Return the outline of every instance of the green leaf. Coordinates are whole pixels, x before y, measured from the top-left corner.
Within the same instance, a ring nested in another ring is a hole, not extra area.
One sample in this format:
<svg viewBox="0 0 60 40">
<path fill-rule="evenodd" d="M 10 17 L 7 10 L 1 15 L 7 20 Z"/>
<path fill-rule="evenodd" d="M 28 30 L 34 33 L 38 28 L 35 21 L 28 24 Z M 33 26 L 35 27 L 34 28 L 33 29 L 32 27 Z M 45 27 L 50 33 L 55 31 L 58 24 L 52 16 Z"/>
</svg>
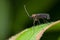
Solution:
<svg viewBox="0 0 60 40">
<path fill-rule="evenodd" d="M 10 40 L 37 40 L 41 39 L 41 38 L 43 34 L 47 29 L 51 27 L 53 27 L 57 26 L 55 27 L 60 26 L 60 19 L 59 21 L 48 23 L 42 24 L 35 26 L 34 26 L 23 31 L 10 38 Z"/>
</svg>

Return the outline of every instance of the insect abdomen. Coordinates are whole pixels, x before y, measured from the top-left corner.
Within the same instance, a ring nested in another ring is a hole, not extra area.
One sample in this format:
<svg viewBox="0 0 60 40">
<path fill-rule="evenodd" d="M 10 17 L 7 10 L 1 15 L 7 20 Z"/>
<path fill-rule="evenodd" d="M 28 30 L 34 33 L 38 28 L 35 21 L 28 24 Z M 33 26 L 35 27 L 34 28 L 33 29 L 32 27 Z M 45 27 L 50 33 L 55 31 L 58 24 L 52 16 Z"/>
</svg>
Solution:
<svg viewBox="0 0 60 40">
<path fill-rule="evenodd" d="M 38 18 L 43 18 L 50 19 L 50 18 L 49 14 L 36 14 Z"/>
</svg>

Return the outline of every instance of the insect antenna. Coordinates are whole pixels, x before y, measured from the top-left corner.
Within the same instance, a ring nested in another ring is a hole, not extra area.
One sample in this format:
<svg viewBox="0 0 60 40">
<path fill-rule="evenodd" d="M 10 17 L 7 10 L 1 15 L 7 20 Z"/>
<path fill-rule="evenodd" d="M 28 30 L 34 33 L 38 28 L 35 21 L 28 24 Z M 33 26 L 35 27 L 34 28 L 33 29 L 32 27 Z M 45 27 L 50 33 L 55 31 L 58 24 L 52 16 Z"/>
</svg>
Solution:
<svg viewBox="0 0 60 40">
<path fill-rule="evenodd" d="M 30 18 L 30 16 L 26 8 L 26 5 L 24 5 L 24 8 L 26 13 Z"/>
</svg>

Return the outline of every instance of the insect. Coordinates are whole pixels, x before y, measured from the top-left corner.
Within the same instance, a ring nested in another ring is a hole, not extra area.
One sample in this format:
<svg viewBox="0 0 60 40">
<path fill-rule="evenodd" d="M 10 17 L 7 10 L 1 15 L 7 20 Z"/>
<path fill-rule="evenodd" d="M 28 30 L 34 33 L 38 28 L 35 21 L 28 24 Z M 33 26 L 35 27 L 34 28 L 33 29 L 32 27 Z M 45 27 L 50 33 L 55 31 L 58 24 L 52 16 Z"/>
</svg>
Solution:
<svg viewBox="0 0 60 40">
<path fill-rule="evenodd" d="M 24 4 L 24 8 L 28 16 L 28 17 L 33 18 L 34 22 L 33 21 L 33 25 L 35 25 L 35 23 L 37 20 L 40 25 L 40 23 L 39 19 L 43 19 L 44 22 L 48 22 L 46 21 L 49 20 L 50 19 L 50 15 L 46 13 L 34 14 L 31 15 L 33 16 L 30 16 L 27 10 L 25 5 Z M 46 18 L 47 20 L 45 20 Z"/>
</svg>

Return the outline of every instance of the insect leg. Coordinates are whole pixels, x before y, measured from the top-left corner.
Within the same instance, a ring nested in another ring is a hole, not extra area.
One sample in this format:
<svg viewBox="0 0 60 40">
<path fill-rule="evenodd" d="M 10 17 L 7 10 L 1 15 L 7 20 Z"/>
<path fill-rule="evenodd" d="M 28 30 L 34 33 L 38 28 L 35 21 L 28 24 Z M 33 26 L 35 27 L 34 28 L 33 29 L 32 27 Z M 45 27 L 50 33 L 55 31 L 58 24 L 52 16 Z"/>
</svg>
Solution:
<svg viewBox="0 0 60 40">
<path fill-rule="evenodd" d="M 33 22 L 33 26 L 35 26 L 35 19 Z"/>
<path fill-rule="evenodd" d="M 40 24 L 39 18 L 38 20 L 38 24 Z"/>
<path fill-rule="evenodd" d="M 44 19 L 46 18 L 42 18 L 44 23 L 45 23 L 49 22 L 46 20 Z"/>
</svg>

